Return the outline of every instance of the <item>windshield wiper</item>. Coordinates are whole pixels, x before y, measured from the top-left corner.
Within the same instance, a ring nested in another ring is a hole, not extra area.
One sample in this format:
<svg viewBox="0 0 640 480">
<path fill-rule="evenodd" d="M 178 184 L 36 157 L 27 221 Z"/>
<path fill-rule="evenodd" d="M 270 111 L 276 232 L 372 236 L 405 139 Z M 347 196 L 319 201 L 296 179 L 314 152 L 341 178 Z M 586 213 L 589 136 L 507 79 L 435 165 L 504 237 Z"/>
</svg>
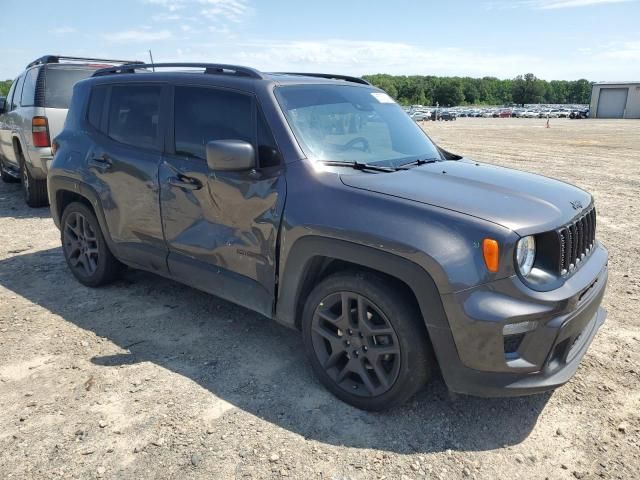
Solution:
<svg viewBox="0 0 640 480">
<path fill-rule="evenodd" d="M 432 163 L 436 163 L 442 159 L 436 158 L 430 158 L 428 159 L 418 159 L 412 162 L 409 162 L 401 165 L 396 168 L 398 170 L 406 170 L 413 167 Z"/>
<path fill-rule="evenodd" d="M 367 170 L 383 172 L 394 172 L 398 169 L 391 167 L 387 167 L 369 164 L 356 161 L 354 162 L 323 160 L 322 162 L 327 165 L 334 166 L 342 166 L 351 167 L 357 170 Z"/>
</svg>

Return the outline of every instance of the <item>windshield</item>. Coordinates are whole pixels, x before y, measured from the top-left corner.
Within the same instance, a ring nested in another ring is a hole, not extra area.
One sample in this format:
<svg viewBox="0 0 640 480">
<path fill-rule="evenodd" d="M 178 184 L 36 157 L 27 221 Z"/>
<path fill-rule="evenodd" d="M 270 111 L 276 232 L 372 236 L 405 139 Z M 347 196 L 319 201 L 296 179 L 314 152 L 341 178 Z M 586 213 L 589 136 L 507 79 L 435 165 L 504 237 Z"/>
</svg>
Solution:
<svg viewBox="0 0 640 480">
<path fill-rule="evenodd" d="M 45 84 L 45 107 L 68 109 L 73 91 L 74 84 L 79 81 L 89 77 L 94 73 L 95 69 L 84 69 L 48 68 L 46 73 Z"/>
<path fill-rule="evenodd" d="M 312 160 L 355 162 L 395 167 L 418 160 L 441 158 L 439 151 L 417 124 L 386 94 L 372 88 L 355 87 L 346 85 L 297 85 L 276 88 L 276 96 L 292 130 L 305 154 Z"/>
</svg>

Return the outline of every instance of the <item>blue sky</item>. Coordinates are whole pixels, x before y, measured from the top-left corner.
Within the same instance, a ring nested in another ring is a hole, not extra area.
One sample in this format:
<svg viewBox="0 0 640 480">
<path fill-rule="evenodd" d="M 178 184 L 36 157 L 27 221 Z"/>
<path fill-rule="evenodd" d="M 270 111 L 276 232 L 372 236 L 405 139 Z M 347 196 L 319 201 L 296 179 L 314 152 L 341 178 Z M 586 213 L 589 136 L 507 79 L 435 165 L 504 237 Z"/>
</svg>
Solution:
<svg viewBox="0 0 640 480">
<path fill-rule="evenodd" d="M 201 61 L 245 64 L 267 71 L 324 71 L 359 75 L 374 73 L 513 77 L 530 71 L 543 79 L 640 80 L 640 0 L 399 0 L 379 2 L 361 0 L 321 1 L 287 0 L 122 0 L 101 1 L 71 0 L 1 0 L 0 78 L 14 78 L 29 61 L 45 53 L 148 60 L 147 50 L 152 49 L 155 61 Z"/>
</svg>

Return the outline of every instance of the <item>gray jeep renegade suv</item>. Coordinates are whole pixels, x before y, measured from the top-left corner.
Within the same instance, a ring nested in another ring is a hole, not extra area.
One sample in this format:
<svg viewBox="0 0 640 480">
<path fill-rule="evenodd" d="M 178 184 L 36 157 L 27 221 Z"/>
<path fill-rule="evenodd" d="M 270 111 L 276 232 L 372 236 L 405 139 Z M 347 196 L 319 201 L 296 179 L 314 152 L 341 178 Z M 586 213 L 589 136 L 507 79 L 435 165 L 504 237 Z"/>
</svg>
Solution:
<svg viewBox="0 0 640 480">
<path fill-rule="evenodd" d="M 472 161 L 440 149 L 386 93 L 357 78 L 328 74 L 264 73 L 245 67 L 211 64 L 163 64 L 107 68 L 76 84 L 65 127 L 54 143 L 55 155 L 47 178 L 52 215 L 60 229 L 64 255 L 73 274 L 83 285 L 98 286 L 114 280 L 123 265 L 155 272 L 234 302 L 300 331 L 310 363 L 324 385 L 342 400 L 363 409 L 380 410 L 404 401 L 424 386 L 437 368 L 452 391 L 484 396 L 520 395 L 552 389 L 570 380 L 606 315 L 600 304 L 607 280 L 607 251 L 596 239 L 596 213 L 590 193 L 553 179 Z"/>
</svg>

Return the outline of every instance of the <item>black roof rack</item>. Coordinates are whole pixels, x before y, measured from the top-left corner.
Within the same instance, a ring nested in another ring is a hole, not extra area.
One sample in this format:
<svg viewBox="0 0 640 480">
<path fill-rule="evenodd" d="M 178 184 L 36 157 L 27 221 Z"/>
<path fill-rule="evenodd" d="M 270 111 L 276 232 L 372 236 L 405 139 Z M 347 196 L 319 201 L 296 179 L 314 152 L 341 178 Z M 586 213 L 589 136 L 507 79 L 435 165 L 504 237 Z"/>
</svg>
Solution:
<svg viewBox="0 0 640 480">
<path fill-rule="evenodd" d="M 60 63 L 60 60 L 73 61 L 83 61 L 100 62 L 121 64 L 142 63 L 142 62 L 135 60 L 128 60 L 106 59 L 83 57 L 77 57 L 54 55 L 46 55 L 39 58 L 28 64 L 26 68 L 38 65 L 54 63 Z"/>
<path fill-rule="evenodd" d="M 367 81 L 358 77 L 336 74 L 315 73 L 293 72 L 278 72 L 276 73 L 287 75 L 305 76 L 322 78 L 340 80 L 367 85 L 372 85 Z"/>
<path fill-rule="evenodd" d="M 121 73 L 135 73 L 135 69 L 151 69 L 155 71 L 156 68 L 203 68 L 205 74 L 222 74 L 229 73 L 234 75 L 258 79 L 266 78 L 258 71 L 248 67 L 224 64 L 196 63 L 170 63 L 138 64 L 134 63 L 132 64 L 126 64 L 118 66 L 104 68 L 94 72 L 93 77 L 98 76 Z"/>
</svg>

